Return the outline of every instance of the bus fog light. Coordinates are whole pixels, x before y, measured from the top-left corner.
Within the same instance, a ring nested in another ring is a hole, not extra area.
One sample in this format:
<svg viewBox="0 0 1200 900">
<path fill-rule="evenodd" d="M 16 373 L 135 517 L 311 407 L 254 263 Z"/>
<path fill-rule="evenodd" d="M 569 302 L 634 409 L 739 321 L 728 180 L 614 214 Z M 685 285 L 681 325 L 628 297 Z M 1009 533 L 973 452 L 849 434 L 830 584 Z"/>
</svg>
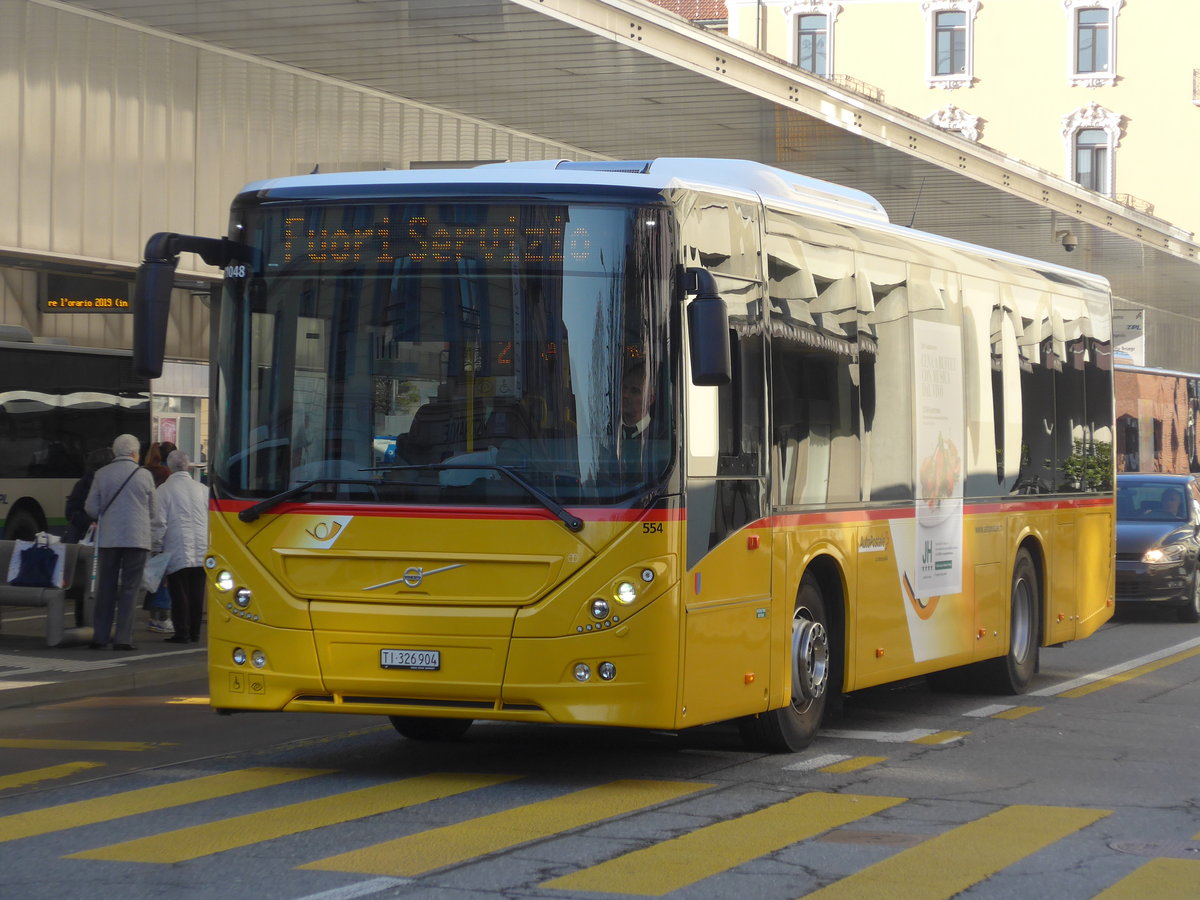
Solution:
<svg viewBox="0 0 1200 900">
<path fill-rule="evenodd" d="M 241 666 L 245 664 L 247 660 L 246 652 L 241 648 L 236 648 L 232 654 L 233 661 L 236 665 Z"/>
<path fill-rule="evenodd" d="M 593 600 L 591 604 L 591 615 L 595 618 L 601 620 L 607 618 L 610 610 L 609 604 L 606 600 L 597 598 Z"/>
<path fill-rule="evenodd" d="M 235 596 L 235 601 L 238 607 L 244 609 L 248 607 L 252 598 L 252 594 L 250 590 L 246 588 L 239 588 Z"/>
<path fill-rule="evenodd" d="M 266 665 L 266 658 L 264 653 L 260 650 L 256 650 L 252 652 L 251 660 L 253 667 L 261 669 Z"/>
<path fill-rule="evenodd" d="M 584 663 L 577 663 L 574 668 L 574 676 L 577 681 L 581 682 L 585 682 L 589 680 L 591 675 L 590 667 Z"/>
<path fill-rule="evenodd" d="M 612 681 L 616 676 L 616 667 L 612 662 L 604 661 L 598 667 L 598 674 L 601 679 L 605 681 Z"/>
<path fill-rule="evenodd" d="M 216 577 L 215 585 L 218 590 L 222 592 L 227 592 L 233 589 L 234 585 L 234 578 L 231 572 L 227 570 L 221 570 Z"/>
<path fill-rule="evenodd" d="M 636 590 L 633 584 L 629 582 L 622 582 L 617 587 L 614 596 L 618 602 L 626 605 L 631 604 L 636 600 Z"/>
</svg>

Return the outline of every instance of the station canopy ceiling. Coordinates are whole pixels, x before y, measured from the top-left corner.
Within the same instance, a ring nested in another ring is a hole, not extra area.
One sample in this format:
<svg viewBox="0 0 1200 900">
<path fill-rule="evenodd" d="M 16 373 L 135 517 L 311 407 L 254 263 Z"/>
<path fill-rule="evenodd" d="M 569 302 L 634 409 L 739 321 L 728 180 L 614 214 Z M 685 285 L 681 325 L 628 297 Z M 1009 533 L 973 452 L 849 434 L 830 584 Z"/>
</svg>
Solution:
<svg viewBox="0 0 1200 900">
<path fill-rule="evenodd" d="M 156 29 L 375 89 L 618 159 L 707 156 L 752 159 L 866 191 L 879 199 L 894 222 L 1014 253 L 1095 272 L 1110 279 L 1115 294 L 1133 304 L 1200 319 L 1200 248 L 1192 234 L 998 152 L 944 131 L 872 98 L 870 87 L 822 80 L 721 35 L 708 32 L 643 0 L 74 0 L 66 5 L 93 10 Z M 1069 231 L 1079 242 L 1074 254 L 1063 249 L 1061 233 Z"/>
</svg>

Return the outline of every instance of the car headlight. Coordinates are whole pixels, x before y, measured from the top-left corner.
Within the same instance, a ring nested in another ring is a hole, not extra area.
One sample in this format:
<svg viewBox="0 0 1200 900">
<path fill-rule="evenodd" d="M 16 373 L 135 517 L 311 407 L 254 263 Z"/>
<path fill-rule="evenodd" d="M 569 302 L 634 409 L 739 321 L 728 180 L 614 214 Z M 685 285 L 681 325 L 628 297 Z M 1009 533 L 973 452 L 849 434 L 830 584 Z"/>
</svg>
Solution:
<svg viewBox="0 0 1200 900">
<path fill-rule="evenodd" d="M 1174 565 L 1181 564 L 1184 559 L 1184 547 L 1177 545 L 1169 545 L 1165 547 L 1157 547 L 1147 550 L 1142 557 L 1142 562 L 1152 565 Z"/>
</svg>

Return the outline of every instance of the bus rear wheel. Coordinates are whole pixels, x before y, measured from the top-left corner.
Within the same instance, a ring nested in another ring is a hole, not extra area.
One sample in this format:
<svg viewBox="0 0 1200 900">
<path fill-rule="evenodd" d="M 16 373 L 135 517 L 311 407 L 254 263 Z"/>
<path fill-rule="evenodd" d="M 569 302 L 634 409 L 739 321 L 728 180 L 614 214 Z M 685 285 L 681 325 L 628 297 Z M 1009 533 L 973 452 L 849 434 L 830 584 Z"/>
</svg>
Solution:
<svg viewBox="0 0 1200 900">
<path fill-rule="evenodd" d="M 738 720 L 743 742 L 752 749 L 768 752 L 795 752 L 809 745 L 817 732 L 825 712 L 830 691 L 833 662 L 827 610 L 819 583 L 813 573 L 806 573 L 800 584 L 792 620 L 791 658 L 792 698 L 788 706 Z"/>
<path fill-rule="evenodd" d="M 1024 693 L 1038 668 L 1039 652 L 1040 589 L 1036 566 L 1028 550 L 1020 549 L 1014 562 L 1010 598 L 1009 649 L 1005 655 L 979 664 L 980 686 L 992 693 L 1015 695 Z"/>
<path fill-rule="evenodd" d="M 467 719 L 397 716 L 389 716 L 390 723 L 400 735 L 411 740 L 428 741 L 454 741 L 463 737 L 472 724 L 473 720 Z"/>
</svg>

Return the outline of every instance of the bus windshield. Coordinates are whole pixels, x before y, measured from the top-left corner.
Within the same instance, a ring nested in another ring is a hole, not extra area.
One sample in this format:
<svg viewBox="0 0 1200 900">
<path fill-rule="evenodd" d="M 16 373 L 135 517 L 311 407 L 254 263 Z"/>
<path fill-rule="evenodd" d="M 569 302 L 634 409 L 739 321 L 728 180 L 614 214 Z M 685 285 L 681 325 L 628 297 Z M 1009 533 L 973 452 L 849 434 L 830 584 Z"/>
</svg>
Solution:
<svg viewBox="0 0 1200 900">
<path fill-rule="evenodd" d="M 644 492 L 659 481 L 672 463 L 673 406 L 666 303 L 670 253 L 662 210 L 639 206 L 423 200 L 379 203 L 312 202 L 235 210 L 232 233 L 253 259 L 228 269 L 217 351 L 221 400 L 211 472 L 217 496 L 263 499 L 306 484 L 305 498 L 391 503 L 531 503 L 529 486 L 561 504 L 615 503 Z"/>
</svg>

